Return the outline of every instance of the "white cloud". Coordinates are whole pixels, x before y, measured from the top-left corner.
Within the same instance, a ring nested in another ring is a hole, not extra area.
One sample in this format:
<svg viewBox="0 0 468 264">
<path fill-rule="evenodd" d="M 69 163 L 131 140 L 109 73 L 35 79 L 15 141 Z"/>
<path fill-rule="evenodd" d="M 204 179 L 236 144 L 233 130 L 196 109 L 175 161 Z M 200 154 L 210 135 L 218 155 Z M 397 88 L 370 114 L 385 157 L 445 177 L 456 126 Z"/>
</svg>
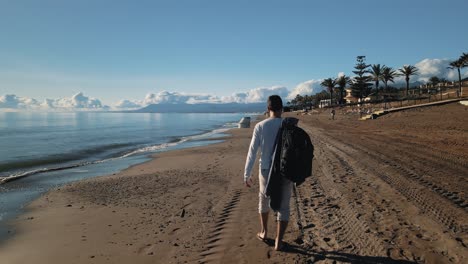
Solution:
<svg viewBox="0 0 468 264">
<path fill-rule="evenodd" d="M 120 100 L 115 106 L 116 108 L 123 109 L 132 109 L 141 108 L 143 106 L 141 102 L 136 101 L 124 100 Z"/>
<path fill-rule="evenodd" d="M 210 95 L 196 94 L 188 94 L 176 92 L 164 91 L 156 93 L 148 93 L 143 100 L 122 100 L 117 103 L 114 107 L 120 109 L 134 109 L 143 107 L 152 104 L 186 104 L 209 103 L 223 103 L 218 97 Z"/>
<path fill-rule="evenodd" d="M 70 98 L 62 98 L 55 100 L 50 101 L 49 100 L 48 105 L 52 106 L 52 108 L 65 108 L 86 109 L 96 109 L 103 108 L 101 101 L 97 99 L 84 96 L 85 95 L 81 92 L 76 94 Z"/>
<path fill-rule="evenodd" d="M 251 90 L 247 93 L 246 102 L 247 103 L 253 103 L 266 102 L 269 96 L 274 95 L 278 95 L 283 98 L 288 97 L 286 96 L 290 93 L 286 87 L 280 86 L 272 86 L 274 87 L 266 88 L 258 88 Z"/>
<path fill-rule="evenodd" d="M 240 103 L 253 103 L 266 102 L 269 96 L 274 95 L 278 95 L 283 98 L 287 97 L 290 91 L 286 87 L 282 86 L 274 86 L 270 87 L 259 87 L 243 93 L 236 93 L 230 96 L 221 97 L 221 101 L 225 103 L 235 102 Z"/>
<path fill-rule="evenodd" d="M 270 95 L 278 95 L 283 98 L 284 101 L 294 98 L 297 94 L 306 95 L 311 95 L 321 91 L 324 89 L 319 84 L 323 81 L 320 79 L 318 80 L 310 80 L 299 84 L 291 91 L 286 87 L 282 86 L 262 87 L 255 88 L 245 92 L 235 93 L 229 96 L 224 96 L 220 97 L 209 95 L 205 95 L 187 94 L 175 92 L 164 91 L 157 93 L 151 93 L 147 94 L 144 100 L 139 101 L 121 100 L 114 107 L 121 109 L 133 109 L 143 107 L 152 104 L 181 104 L 185 103 L 189 104 L 206 103 L 265 103 Z"/>
<path fill-rule="evenodd" d="M 303 95 L 310 95 L 314 94 L 323 90 L 323 87 L 320 86 L 320 83 L 324 80 L 318 79 L 320 80 L 311 80 L 303 82 L 299 84 L 288 94 L 287 99 L 291 99 L 295 98 L 298 94 Z"/>
<path fill-rule="evenodd" d="M 284 98 L 288 97 L 289 91 L 285 86 L 274 86 L 270 87 L 259 87 L 246 92 L 235 93 L 229 96 L 224 96 L 220 97 L 211 95 L 199 94 L 189 94 L 167 91 L 163 91 L 156 93 L 148 93 L 142 101 L 120 100 L 115 106 L 116 108 L 123 109 L 133 109 L 143 107 L 152 104 L 184 104 L 213 103 L 249 103 L 266 102 L 268 96 L 276 94 Z"/>
<path fill-rule="evenodd" d="M 424 83 L 428 81 L 431 77 L 435 76 L 440 78 L 444 78 L 450 81 L 458 81 L 458 73 L 456 69 L 449 69 L 449 63 L 453 61 L 449 59 L 424 59 L 413 65 L 418 69 L 418 75 L 411 76 L 410 81 L 411 83 L 419 81 Z M 405 81 L 405 76 L 400 76 L 395 79 L 395 85 L 400 86 L 404 85 Z M 462 78 L 468 77 L 468 70 L 461 69 Z"/>
<path fill-rule="evenodd" d="M 235 93 L 229 96 L 225 96 L 221 97 L 221 101 L 225 103 L 229 103 L 233 102 L 240 103 L 246 102 L 246 101 L 248 97 L 248 93 L 246 92 L 241 92 L 239 93 Z"/>
<path fill-rule="evenodd" d="M 449 59 L 424 59 L 414 65 L 418 70 L 418 75 L 412 76 L 410 82 L 418 81 L 423 82 L 427 82 L 431 77 L 435 76 L 440 78 L 444 78 L 450 81 L 458 81 L 458 73 L 456 69 L 449 69 L 449 63 L 453 61 Z M 468 77 L 468 70 L 463 70 L 462 68 L 461 72 L 462 78 Z M 399 76 L 396 80 L 397 83 L 405 83 L 404 77 Z"/>
<path fill-rule="evenodd" d="M 430 77 L 435 76 L 441 78 L 445 78 L 449 80 L 454 80 L 457 76 L 456 70 L 452 70 L 447 68 L 452 60 L 444 59 L 425 59 L 415 64 L 418 69 L 419 73 L 415 79 L 419 81 L 424 81 L 424 82 L 428 81 Z"/>
<path fill-rule="evenodd" d="M 86 96 L 80 92 L 69 98 L 50 99 L 46 99 L 41 103 L 34 99 L 25 97 L 19 97 L 15 95 L 5 95 L 0 97 L 0 108 L 7 109 L 27 109 L 50 110 L 56 109 L 59 110 L 78 110 L 107 109 L 107 106 L 103 106 L 99 99 L 91 98 Z"/>
<path fill-rule="evenodd" d="M 210 95 L 196 94 L 188 94 L 175 92 L 163 91 L 155 94 L 151 93 L 147 94 L 143 101 L 143 105 L 156 104 L 179 104 L 183 103 L 192 104 L 210 102 L 214 103 L 219 102 L 219 98 Z"/>
<path fill-rule="evenodd" d="M 10 94 L 8 95 L 0 96 L 0 108 L 17 109 L 24 109 L 32 107 L 32 108 L 36 108 L 40 106 L 36 99 L 29 98 L 23 97 L 19 97 L 15 95 Z"/>
</svg>

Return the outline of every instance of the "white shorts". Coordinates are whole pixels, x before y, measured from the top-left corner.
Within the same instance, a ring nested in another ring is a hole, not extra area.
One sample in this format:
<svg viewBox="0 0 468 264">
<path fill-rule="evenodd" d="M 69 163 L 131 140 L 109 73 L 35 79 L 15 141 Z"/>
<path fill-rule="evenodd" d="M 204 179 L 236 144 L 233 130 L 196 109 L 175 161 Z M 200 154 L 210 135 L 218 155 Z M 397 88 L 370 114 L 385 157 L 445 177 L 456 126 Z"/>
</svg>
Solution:
<svg viewBox="0 0 468 264">
<path fill-rule="evenodd" d="M 282 178 L 281 199 L 281 203 L 280 208 L 278 212 L 277 219 L 280 221 L 289 221 L 290 207 L 290 200 L 292 189 L 292 183 L 289 179 Z M 269 203 L 270 205 L 270 198 L 265 195 L 266 190 L 269 171 L 268 169 L 260 169 L 259 176 L 259 213 L 264 213 L 269 212 L 270 208 Z"/>
</svg>

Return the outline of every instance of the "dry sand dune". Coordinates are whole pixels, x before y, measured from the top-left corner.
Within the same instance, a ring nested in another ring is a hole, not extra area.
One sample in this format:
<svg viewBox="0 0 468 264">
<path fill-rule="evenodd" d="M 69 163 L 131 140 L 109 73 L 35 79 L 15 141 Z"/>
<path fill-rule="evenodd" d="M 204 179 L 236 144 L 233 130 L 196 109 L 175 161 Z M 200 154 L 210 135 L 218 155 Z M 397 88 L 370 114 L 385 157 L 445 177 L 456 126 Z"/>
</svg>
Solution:
<svg viewBox="0 0 468 264">
<path fill-rule="evenodd" d="M 335 121 L 329 120 L 326 114 L 299 116 L 301 126 L 310 134 L 315 146 L 314 175 L 296 189 L 292 202 L 291 224 L 285 238 L 289 245 L 287 252 L 274 252 L 271 241 L 265 244 L 254 237 L 259 227 L 257 209 L 257 186 L 249 189 L 242 186 L 242 173 L 252 129 L 232 130 L 233 136 L 220 144 L 159 154 L 153 161 L 133 167 L 119 174 L 75 183 L 50 192 L 31 204 L 28 212 L 11 223 L 17 235 L 0 246 L 1 261 L 7 263 L 315 263 L 466 263 L 468 258 L 467 211 L 468 109 L 458 104 L 405 111 L 364 122 L 357 120 L 356 116 L 338 114 Z M 270 222 L 269 238 L 274 235 L 274 221 Z"/>
</svg>

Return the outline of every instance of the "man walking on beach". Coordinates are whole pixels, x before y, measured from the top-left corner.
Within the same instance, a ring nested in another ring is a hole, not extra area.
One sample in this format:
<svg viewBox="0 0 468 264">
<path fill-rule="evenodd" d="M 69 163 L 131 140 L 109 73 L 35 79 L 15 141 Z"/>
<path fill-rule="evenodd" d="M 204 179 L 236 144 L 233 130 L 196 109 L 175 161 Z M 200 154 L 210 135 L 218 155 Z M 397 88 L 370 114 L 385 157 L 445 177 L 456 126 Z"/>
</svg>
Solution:
<svg viewBox="0 0 468 264">
<path fill-rule="evenodd" d="M 277 95 L 273 95 L 268 98 L 268 107 L 269 117 L 256 125 L 254 129 L 245 166 L 244 183 L 247 187 L 251 187 L 253 182 L 251 178 L 251 174 L 254 163 L 256 159 L 256 155 L 259 148 L 261 153 L 259 179 L 259 210 L 261 227 L 261 231 L 257 234 L 257 238 L 263 241 L 267 240 L 268 223 L 268 219 L 270 208 L 270 198 L 266 196 L 266 192 L 268 181 L 277 134 L 281 126 L 282 120 L 281 116 L 283 109 L 282 99 Z M 289 204 L 292 188 L 292 182 L 285 178 L 281 180 L 281 204 L 278 213 L 278 217 L 277 232 L 275 242 L 275 250 L 282 250 L 283 246 L 282 240 L 288 224 L 290 211 Z"/>
</svg>

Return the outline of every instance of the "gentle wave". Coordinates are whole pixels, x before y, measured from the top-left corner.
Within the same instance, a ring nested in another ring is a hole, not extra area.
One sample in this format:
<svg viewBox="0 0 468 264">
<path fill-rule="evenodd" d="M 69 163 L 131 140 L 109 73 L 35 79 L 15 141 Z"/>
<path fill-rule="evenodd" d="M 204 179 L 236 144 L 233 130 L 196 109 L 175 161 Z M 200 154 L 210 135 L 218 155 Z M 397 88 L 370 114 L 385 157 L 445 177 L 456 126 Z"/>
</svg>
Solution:
<svg viewBox="0 0 468 264">
<path fill-rule="evenodd" d="M 4 163 L 0 163 L 0 171 L 9 171 L 36 167 L 42 165 L 49 165 L 53 164 L 62 163 L 78 160 L 94 155 L 104 153 L 110 150 L 128 147 L 139 143 L 122 143 L 120 144 L 112 144 L 95 147 L 74 151 L 70 153 L 55 154 L 44 157 L 38 159 L 34 159 L 18 161 Z"/>
<path fill-rule="evenodd" d="M 207 137 L 211 135 L 219 134 L 225 132 L 231 128 L 219 128 L 221 129 L 216 129 L 206 133 L 192 136 L 183 137 L 176 141 L 161 144 L 157 145 L 140 148 L 122 156 L 122 158 L 130 156 L 137 154 L 148 152 L 152 152 L 171 147 L 188 141 L 201 139 Z"/>
<path fill-rule="evenodd" d="M 178 145 L 185 142 L 190 141 L 202 139 L 208 137 L 212 135 L 223 133 L 232 128 L 225 126 L 225 127 L 218 129 L 213 130 L 202 134 L 190 136 L 183 137 L 176 141 L 168 143 L 159 144 L 151 146 L 143 147 L 125 154 L 117 157 L 94 161 L 88 161 L 80 163 L 50 168 L 43 168 L 35 169 L 30 171 L 20 172 L 4 177 L 0 177 L 0 185 L 8 182 L 29 176 L 41 173 L 55 171 L 64 170 L 79 167 L 95 164 L 97 164 L 113 160 L 124 158 L 138 154 L 158 151 L 164 149 Z"/>
</svg>

